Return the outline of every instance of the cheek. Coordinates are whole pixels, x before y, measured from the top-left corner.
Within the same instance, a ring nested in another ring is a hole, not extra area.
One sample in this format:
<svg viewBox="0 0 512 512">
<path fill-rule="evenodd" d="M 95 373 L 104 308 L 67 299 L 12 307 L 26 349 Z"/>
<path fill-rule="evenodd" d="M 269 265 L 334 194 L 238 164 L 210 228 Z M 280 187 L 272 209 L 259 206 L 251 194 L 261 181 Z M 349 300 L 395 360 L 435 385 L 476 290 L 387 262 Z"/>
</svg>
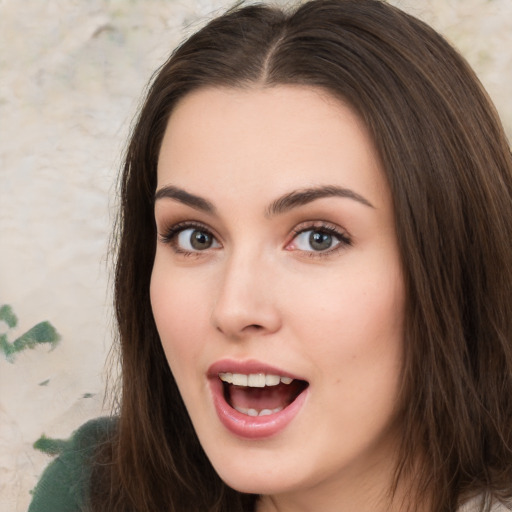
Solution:
<svg viewBox="0 0 512 512">
<path fill-rule="evenodd" d="M 294 312 L 295 324 L 295 337 L 302 339 L 311 359 L 315 361 L 318 371 L 331 377 L 331 384 L 339 385 L 345 390 L 375 385 L 376 390 L 382 383 L 388 386 L 399 377 L 402 362 L 403 340 L 404 293 L 400 272 L 388 267 L 387 271 L 367 273 L 344 273 L 343 277 L 334 277 L 321 288 L 308 286 L 295 292 L 288 309 Z"/>
<path fill-rule="evenodd" d="M 192 361 L 199 355 L 204 337 L 200 335 L 204 328 L 206 315 L 205 314 L 206 301 L 204 286 L 200 289 L 196 289 L 194 280 L 186 279 L 181 279 L 178 273 L 173 272 L 164 265 L 160 263 L 157 256 L 151 279 L 150 295 L 152 310 L 159 335 L 169 364 L 176 377 L 183 362 Z"/>
<path fill-rule="evenodd" d="M 375 275 L 357 275 L 345 273 L 341 276 L 330 275 L 329 280 L 312 282 L 303 279 L 300 286 L 295 286 L 293 294 L 290 294 L 287 309 L 294 312 L 294 318 L 301 319 L 301 324 L 309 331 L 314 332 L 319 336 L 335 339 L 359 339 L 359 343 L 372 339 L 387 338 L 392 333 L 401 332 L 403 322 L 404 294 L 400 276 L 396 273 L 396 277 Z M 362 335 L 368 332 L 368 337 Z"/>
<path fill-rule="evenodd" d="M 317 426 L 320 436 L 338 440 L 332 443 L 332 452 L 356 454 L 360 447 L 372 448 L 374 442 L 378 442 L 396 417 L 403 360 L 403 321 L 404 299 L 403 287 L 400 279 L 391 279 L 384 272 L 383 277 L 373 274 L 373 279 L 346 278 L 330 287 L 321 307 L 312 308 L 314 303 L 309 305 L 310 315 L 302 322 L 302 338 L 308 354 L 315 367 L 316 398 L 314 415 L 319 417 L 329 411 L 329 421 Z M 336 437 L 336 432 L 345 432 L 342 440 Z M 306 315 L 303 311 L 297 313 L 297 319 Z"/>
</svg>

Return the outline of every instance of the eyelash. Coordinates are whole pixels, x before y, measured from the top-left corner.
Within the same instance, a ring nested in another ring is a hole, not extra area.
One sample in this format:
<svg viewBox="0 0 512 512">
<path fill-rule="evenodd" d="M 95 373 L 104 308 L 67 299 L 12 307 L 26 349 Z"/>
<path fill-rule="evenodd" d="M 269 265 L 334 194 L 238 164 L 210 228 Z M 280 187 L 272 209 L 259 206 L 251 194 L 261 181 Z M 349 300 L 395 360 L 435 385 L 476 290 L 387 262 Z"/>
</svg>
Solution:
<svg viewBox="0 0 512 512">
<path fill-rule="evenodd" d="M 217 240 L 217 237 L 203 224 L 195 222 L 181 222 L 168 228 L 165 233 L 159 236 L 161 242 L 168 245 L 171 245 L 172 249 L 178 254 L 185 256 L 199 256 L 202 251 L 188 251 L 178 246 L 177 242 L 177 238 L 180 233 L 188 229 L 195 229 L 208 234 Z"/>
<path fill-rule="evenodd" d="M 307 257 L 316 258 L 328 257 L 347 247 L 352 245 L 352 241 L 346 232 L 341 230 L 335 225 L 322 221 L 317 221 L 315 222 L 303 223 L 298 225 L 292 232 L 292 240 L 286 245 L 289 245 L 300 235 L 309 231 L 329 235 L 337 239 L 339 243 L 334 246 L 323 251 L 302 251 Z"/>
<path fill-rule="evenodd" d="M 296 227 L 292 232 L 291 240 L 285 245 L 288 246 L 300 235 L 306 232 L 311 231 L 321 233 L 332 236 L 339 241 L 335 246 L 324 251 L 299 251 L 312 258 L 329 256 L 347 247 L 352 245 L 352 241 L 346 232 L 342 231 L 335 225 L 321 221 L 315 221 L 317 222 L 303 223 Z M 215 241 L 218 238 L 205 225 L 195 222 L 181 222 L 172 226 L 163 234 L 159 235 L 160 242 L 170 245 L 176 253 L 186 257 L 200 256 L 202 252 L 207 252 L 207 250 L 203 251 L 188 251 L 178 246 L 177 242 L 177 238 L 181 232 L 190 229 L 195 229 L 211 236 Z"/>
</svg>

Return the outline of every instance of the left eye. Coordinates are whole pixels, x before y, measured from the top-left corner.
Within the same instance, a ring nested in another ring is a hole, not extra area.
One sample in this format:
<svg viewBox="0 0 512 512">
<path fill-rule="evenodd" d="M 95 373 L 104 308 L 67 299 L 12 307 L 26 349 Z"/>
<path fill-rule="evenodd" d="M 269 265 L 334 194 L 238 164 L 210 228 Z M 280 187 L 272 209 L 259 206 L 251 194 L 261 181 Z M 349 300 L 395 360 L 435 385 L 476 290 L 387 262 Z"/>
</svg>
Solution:
<svg viewBox="0 0 512 512">
<path fill-rule="evenodd" d="M 342 242 L 340 236 L 325 230 L 319 229 L 308 229 L 297 234 L 293 242 L 294 248 L 303 251 L 308 251 L 321 252 L 331 250 Z"/>
<path fill-rule="evenodd" d="M 176 244 L 181 250 L 188 251 L 201 251 L 213 248 L 219 247 L 220 245 L 212 234 L 205 230 L 196 228 L 187 228 L 179 232 L 176 236 Z"/>
</svg>

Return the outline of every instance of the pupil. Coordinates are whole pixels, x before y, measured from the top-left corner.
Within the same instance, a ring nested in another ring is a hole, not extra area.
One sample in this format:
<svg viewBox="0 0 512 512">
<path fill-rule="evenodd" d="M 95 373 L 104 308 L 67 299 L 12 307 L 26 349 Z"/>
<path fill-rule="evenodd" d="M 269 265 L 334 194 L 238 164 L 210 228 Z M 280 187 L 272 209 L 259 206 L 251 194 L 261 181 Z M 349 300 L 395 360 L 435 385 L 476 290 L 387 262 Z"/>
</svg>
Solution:
<svg viewBox="0 0 512 512">
<path fill-rule="evenodd" d="M 209 248 L 212 244 L 212 240 L 209 234 L 198 230 L 194 230 L 192 234 L 191 239 L 191 244 L 194 249 L 200 250 Z"/>
<path fill-rule="evenodd" d="M 312 231 L 309 241 L 311 246 L 314 250 L 324 250 L 329 249 L 332 243 L 332 236 L 329 234 L 316 231 L 316 232 Z"/>
</svg>

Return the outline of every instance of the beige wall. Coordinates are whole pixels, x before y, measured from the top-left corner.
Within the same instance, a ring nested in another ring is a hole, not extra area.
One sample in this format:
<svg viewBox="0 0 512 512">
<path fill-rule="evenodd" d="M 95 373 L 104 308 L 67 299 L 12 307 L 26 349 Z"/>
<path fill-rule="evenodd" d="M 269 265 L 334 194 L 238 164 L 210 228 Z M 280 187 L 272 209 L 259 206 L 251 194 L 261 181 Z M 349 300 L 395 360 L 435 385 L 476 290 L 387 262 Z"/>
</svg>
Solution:
<svg viewBox="0 0 512 512">
<path fill-rule="evenodd" d="M 144 84 L 176 43 L 198 26 L 197 19 L 231 3 L 223 0 L 59 0 L 5 0 L 0 3 L 0 304 L 10 304 L 20 320 L 17 328 L 9 331 L 9 342 L 40 321 L 49 320 L 61 334 L 61 341 L 51 352 L 47 346 L 21 352 L 10 362 L 0 353 L 0 512 L 26 511 L 29 493 L 49 458 L 31 447 L 41 435 L 66 438 L 80 423 L 101 414 L 105 383 L 104 361 L 111 342 L 111 315 L 107 265 L 107 241 L 116 199 L 114 181 L 126 135 Z M 463 51 L 484 82 L 503 117 L 508 133 L 512 135 L 512 103 L 508 93 L 512 79 L 512 1 L 502 0 L 394 0 L 396 4 L 433 24 Z M 0 323 L 0 333 L 7 331 L 7 325 Z"/>
</svg>

